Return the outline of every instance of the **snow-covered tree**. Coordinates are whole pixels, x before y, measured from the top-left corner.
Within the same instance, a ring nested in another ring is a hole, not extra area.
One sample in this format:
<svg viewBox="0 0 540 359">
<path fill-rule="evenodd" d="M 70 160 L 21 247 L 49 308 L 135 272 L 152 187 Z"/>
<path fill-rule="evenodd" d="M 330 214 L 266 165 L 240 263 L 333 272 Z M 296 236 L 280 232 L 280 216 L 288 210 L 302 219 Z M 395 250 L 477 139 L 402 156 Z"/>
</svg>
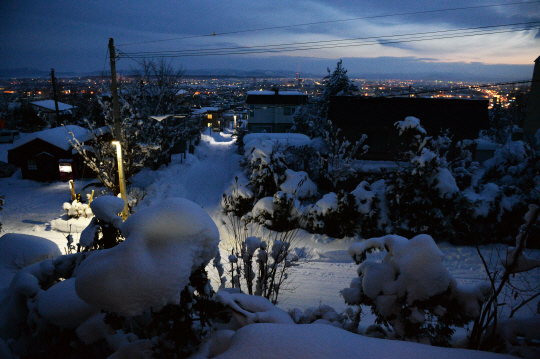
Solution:
<svg viewBox="0 0 540 359">
<path fill-rule="evenodd" d="M 303 133 L 311 137 L 325 136 L 327 132 L 331 132 L 332 128 L 331 123 L 329 123 L 328 116 L 329 105 L 331 96 L 350 96 L 355 94 L 360 89 L 347 77 L 347 71 L 342 66 L 342 60 L 340 60 L 332 73 L 328 67 L 328 75 L 322 80 L 325 87 L 323 93 L 318 97 L 314 99 L 309 103 L 300 107 L 295 113 L 293 117 L 293 132 Z"/>
<path fill-rule="evenodd" d="M 401 164 L 398 170 L 388 174 L 386 194 L 389 218 L 393 227 L 394 233 L 406 236 L 412 236 L 422 233 L 437 233 L 446 240 L 456 243 L 468 237 L 469 231 L 467 224 L 472 216 L 473 205 L 460 192 L 455 179 L 449 169 L 446 157 L 451 141 L 448 137 L 444 136 L 433 137 L 429 136 L 416 117 L 408 117 L 403 121 L 396 122 L 396 126 L 402 139 L 399 158 Z"/>
<path fill-rule="evenodd" d="M 185 72 L 183 69 L 174 69 L 171 62 L 163 58 L 156 60 L 143 59 L 139 68 L 133 69 L 134 73 L 134 80 L 125 86 L 126 96 L 133 98 L 133 104 L 144 117 L 158 115 L 170 114 L 175 112 L 174 104 L 175 96 L 178 92 L 178 84 Z"/>
</svg>

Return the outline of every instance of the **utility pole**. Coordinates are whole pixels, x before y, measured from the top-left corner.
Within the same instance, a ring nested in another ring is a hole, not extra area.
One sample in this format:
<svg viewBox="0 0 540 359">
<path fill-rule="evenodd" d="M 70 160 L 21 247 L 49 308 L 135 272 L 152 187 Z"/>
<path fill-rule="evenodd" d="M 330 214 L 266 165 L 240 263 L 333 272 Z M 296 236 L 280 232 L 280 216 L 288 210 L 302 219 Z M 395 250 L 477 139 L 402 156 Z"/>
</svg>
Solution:
<svg viewBox="0 0 540 359">
<path fill-rule="evenodd" d="M 118 100 L 118 93 L 116 71 L 116 57 L 113 37 L 111 39 L 110 37 L 108 46 L 109 46 L 110 59 L 111 73 L 111 89 L 113 100 L 113 113 L 115 126 L 115 131 L 114 136 L 117 141 L 122 142 L 121 130 L 120 117 L 119 105 Z"/>
<path fill-rule="evenodd" d="M 117 148 L 117 155 L 119 179 L 119 183 L 121 198 L 126 202 L 122 213 L 122 218 L 125 220 L 128 216 L 127 195 L 123 164 L 122 143 L 123 141 L 121 131 L 120 115 L 118 99 L 118 92 L 116 74 L 116 57 L 113 37 L 112 39 L 110 37 L 108 46 L 109 46 L 111 72 L 111 89 L 113 100 L 113 112 L 115 127 L 115 144 Z"/>
<path fill-rule="evenodd" d="M 57 94 L 56 81 L 56 79 L 54 75 L 54 69 L 51 69 L 51 77 L 53 89 L 53 96 L 55 104 L 56 122 L 56 126 L 54 127 L 58 126 L 59 122 L 59 111 Z"/>
</svg>

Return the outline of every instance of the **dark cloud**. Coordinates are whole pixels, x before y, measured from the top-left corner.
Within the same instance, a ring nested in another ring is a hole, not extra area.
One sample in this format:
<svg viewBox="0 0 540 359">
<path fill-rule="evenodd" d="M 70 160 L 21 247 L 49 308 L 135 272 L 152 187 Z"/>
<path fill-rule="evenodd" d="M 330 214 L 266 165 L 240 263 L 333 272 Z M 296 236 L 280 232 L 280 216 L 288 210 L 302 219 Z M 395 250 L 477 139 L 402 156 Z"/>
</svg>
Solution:
<svg viewBox="0 0 540 359">
<path fill-rule="evenodd" d="M 535 36 L 535 39 L 540 39 L 540 28 L 538 32 Z"/>
<path fill-rule="evenodd" d="M 73 71 L 100 71 L 104 65 L 109 37 L 114 37 L 116 45 L 166 39 L 183 39 L 119 47 L 123 52 L 158 51 L 244 46 L 248 43 L 261 45 L 394 34 L 394 25 L 425 26 L 427 31 L 459 27 L 483 26 L 503 23 L 539 20 L 540 4 L 479 9 L 467 11 L 451 11 L 380 18 L 361 21 L 332 22 L 335 20 L 487 4 L 492 0 L 442 0 L 438 1 L 402 0 L 369 1 L 347 0 L 324 1 L 320 0 L 275 0 L 271 1 L 215 0 L 161 0 L 157 1 L 127 0 L 110 1 L 106 0 L 57 0 L 48 2 L 29 0 L 0 0 L 0 12 L 3 16 L 0 22 L 0 46 L 2 53 L 0 68 L 32 67 L 46 69 L 53 67 Z M 257 58 L 251 57 L 225 57 L 203 58 L 176 59 L 174 63 L 183 64 L 191 68 L 219 67 L 226 62 L 233 67 L 271 66 L 276 57 Z M 302 60 L 312 64 L 318 62 L 312 57 L 285 57 L 292 70 L 303 67 Z M 384 44 L 388 53 L 394 47 L 414 53 L 414 48 L 403 44 Z M 288 25 L 329 21 L 328 23 L 294 27 Z M 252 29 L 261 29 L 269 27 L 283 27 L 279 29 L 243 32 Z M 473 52 L 456 54 L 455 58 L 471 56 Z M 334 53 L 337 58 L 345 49 L 337 48 Z M 125 59 L 119 63 L 125 67 L 130 60 Z M 427 53 L 421 56 L 437 57 L 437 54 Z M 206 36 L 212 34 L 235 33 L 228 35 Z"/>
</svg>

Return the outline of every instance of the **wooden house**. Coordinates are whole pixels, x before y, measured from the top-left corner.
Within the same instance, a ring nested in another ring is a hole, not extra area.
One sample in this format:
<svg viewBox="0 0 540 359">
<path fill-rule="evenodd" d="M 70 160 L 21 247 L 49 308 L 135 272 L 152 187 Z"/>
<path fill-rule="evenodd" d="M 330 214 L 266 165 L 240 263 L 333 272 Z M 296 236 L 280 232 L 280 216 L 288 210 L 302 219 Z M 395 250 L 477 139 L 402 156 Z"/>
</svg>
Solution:
<svg viewBox="0 0 540 359">
<path fill-rule="evenodd" d="M 12 148 L 8 152 L 8 163 L 9 163 L 21 168 L 23 179 L 30 179 L 38 181 L 53 181 L 63 179 L 87 177 L 94 177 L 93 172 L 87 168 L 82 158 L 70 143 L 74 136 L 80 143 L 89 144 L 92 140 L 92 134 L 88 129 L 73 125 L 68 125 L 37 132 L 28 135 L 15 142 Z M 69 167 L 71 167 L 71 173 L 69 173 Z"/>
</svg>

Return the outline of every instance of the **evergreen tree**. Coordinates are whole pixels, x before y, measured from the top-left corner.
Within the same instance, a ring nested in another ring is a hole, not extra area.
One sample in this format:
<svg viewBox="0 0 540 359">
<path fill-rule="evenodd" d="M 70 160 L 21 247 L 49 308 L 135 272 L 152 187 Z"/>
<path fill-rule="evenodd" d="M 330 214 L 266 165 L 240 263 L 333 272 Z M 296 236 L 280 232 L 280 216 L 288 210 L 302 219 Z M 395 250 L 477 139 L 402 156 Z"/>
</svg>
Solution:
<svg viewBox="0 0 540 359">
<path fill-rule="evenodd" d="M 300 107 L 295 113 L 293 117 L 293 132 L 303 133 L 311 137 L 325 136 L 327 132 L 332 131 L 331 123 L 329 123 L 328 114 L 329 105 L 331 96 L 350 96 L 359 90 L 358 86 L 351 82 L 347 75 L 347 71 L 342 66 L 342 60 L 340 60 L 332 73 L 328 67 L 328 74 L 323 80 L 325 88 L 322 95 L 305 105 Z"/>
</svg>

